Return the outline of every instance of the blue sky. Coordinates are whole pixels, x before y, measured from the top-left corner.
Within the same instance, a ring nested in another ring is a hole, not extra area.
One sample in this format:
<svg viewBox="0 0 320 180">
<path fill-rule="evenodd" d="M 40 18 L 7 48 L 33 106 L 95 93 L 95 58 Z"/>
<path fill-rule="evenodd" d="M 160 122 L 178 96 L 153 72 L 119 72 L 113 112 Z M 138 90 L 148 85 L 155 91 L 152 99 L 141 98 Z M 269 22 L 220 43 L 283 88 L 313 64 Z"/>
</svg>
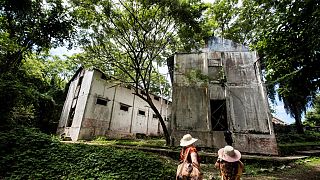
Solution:
<svg viewBox="0 0 320 180">
<path fill-rule="evenodd" d="M 276 103 L 278 104 L 272 105 L 271 102 L 269 102 L 271 106 L 273 106 L 274 110 L 277 112 L 272 115 L 283 121 L 289 124 L 293 123 L 295 121 L 291 116 L 287 114 L 284 108 L 284 105 L 282 101 L 279 101 L 278 97 L 276 97 Z"/>
</svg>

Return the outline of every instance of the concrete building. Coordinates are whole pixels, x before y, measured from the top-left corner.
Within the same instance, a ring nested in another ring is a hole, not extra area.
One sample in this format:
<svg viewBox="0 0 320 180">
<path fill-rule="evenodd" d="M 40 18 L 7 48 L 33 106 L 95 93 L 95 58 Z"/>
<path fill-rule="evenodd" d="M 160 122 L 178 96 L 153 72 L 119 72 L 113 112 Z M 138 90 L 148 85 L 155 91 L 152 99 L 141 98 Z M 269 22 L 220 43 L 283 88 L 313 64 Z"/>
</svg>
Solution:
<svg viewBox="0 0 320 180">
<path fill-rule="evenodd" d="M 242 45 L 234 43 L 228 40 L 212 37 L 208 42 L 207 47 L 200 53 L 176 53 L 173 58 L 168 60 L 168 64 L 173 87 L 171 131 L 171 136 L 176 146 L 181 138 L 184 134 L 189 133 L 194 137 L 199 138 L 198 146 L 217 148 L 224 147 L 227 143 L 227 139 L 232 139 L 234 147 L 242 152 L 266 154 L 270 154 L 274 155 L 278 154 L 276 141 L 272 124 L 272 118 L 269 109 L 265 87 L 262 81 L 261 71 L 259 67 L 259 59 L 256 52 L 252 52 Z M 229 130 L 231 133 L 227 138 Z"/>
<path fill-rule="evenodd" d="M 162 135 L 162 128 L 155 114 L 145 101 L 133 94 L 134 90 L 118 85 L 108 83 L 104 74 L 98 70 L 87 70 L 80 68 L 73 77 L 70 82 L 68 93 L 63 109 L 58 127 L 57 134 L 64 134 L 65 137 L 69 137 L 74 141 L 82 139 L 91 139 L 97 136 L 107 136 L 115 138 L 126 137 L 134 137 L 138 134 L 142 134 L 148 136 L 157 136 Z M 157 96 L 152 96 L 155 104 L 167 124 L 168 118 L 171 113 L 171 102 Z"/>
<path fill-rule="evenodd" d="M 273 124 L 280 125 L 285 125 L 283 126 L 289 125 L 287 123 L 283 121 L 276 117 L 272 117 L 272 120 Z"/>
</svg>

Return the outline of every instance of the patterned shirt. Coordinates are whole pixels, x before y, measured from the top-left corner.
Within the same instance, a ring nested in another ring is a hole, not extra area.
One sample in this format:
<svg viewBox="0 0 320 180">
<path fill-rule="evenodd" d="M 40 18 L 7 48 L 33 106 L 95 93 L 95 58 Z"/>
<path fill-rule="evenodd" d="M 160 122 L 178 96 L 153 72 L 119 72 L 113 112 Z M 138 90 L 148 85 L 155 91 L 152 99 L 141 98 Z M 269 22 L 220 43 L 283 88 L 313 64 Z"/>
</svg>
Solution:
<svg viewBox="0 0 320 180">
<path fill-rule="evenodd" d="M 188 149 L 190 149 L 189 152 L 187 159 L 188 164 L 189 163 L 192 163 L 191 157 L 191 153 L 196 153 L 197 156 L 198 166 L 200 165 L 200 158 L 198 154 L 197 150 L 195 146 L 188 146 L 190 147 L 186 147 L 182 148 L 182 149 L 180 153 L 180 162 L 182 163 L 184 160 L 185 156 L 188 151 Z"/>
</svg>

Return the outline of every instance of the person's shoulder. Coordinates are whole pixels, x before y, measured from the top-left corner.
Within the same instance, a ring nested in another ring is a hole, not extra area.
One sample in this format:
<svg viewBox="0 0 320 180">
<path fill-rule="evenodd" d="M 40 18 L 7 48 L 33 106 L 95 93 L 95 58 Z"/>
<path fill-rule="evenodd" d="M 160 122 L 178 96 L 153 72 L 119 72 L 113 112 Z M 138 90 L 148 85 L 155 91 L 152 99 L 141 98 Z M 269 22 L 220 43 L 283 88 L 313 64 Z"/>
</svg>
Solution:
<svg viewBox="0 0 320 180">
<path fill-rule="evenodd" d="M 239 159 L 238 163 L 242 169 L 243 167 L 244 169 L 244 165 Z"/>
<path fill-rule="evenodd" d="M 195 146 L 193 146 L 189 147 L 189 149 L 190 153 L 195 152 L 197 152 L 197 150 Z"/>
</svg>

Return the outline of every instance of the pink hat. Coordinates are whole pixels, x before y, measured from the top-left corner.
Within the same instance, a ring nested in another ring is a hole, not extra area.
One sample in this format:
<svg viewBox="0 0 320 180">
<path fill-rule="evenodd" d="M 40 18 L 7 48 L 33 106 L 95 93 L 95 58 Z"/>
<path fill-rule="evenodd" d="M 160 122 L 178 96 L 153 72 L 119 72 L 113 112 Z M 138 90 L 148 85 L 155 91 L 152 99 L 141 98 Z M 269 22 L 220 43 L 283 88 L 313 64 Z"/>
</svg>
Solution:
<svg viewBox="0 0 320 180">
<path fill-rule="evenodd" d="M 237 150 L 236 150 L 231 146 L 226 146 L 223 148 L 219 149 L 218 154 L 219 158 L 223 159 L 224 161 L 231 162 L 235 162 L 239 160 L 240 160 L 241 156 L 241 153 Z"/>
</svg>

